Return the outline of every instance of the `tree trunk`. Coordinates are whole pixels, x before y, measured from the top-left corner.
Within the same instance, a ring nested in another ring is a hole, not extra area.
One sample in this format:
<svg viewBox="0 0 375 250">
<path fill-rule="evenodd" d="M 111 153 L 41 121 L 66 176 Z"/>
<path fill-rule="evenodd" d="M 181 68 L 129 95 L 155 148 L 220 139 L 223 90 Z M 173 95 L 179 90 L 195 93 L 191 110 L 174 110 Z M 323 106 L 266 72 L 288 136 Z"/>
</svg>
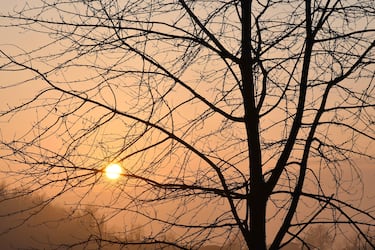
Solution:
<svg viewBox="0 0 375 250">
<path fill-rule="evenodd" d="M 267 199 L 264 198 L 267 196 L 264 190 L 259 189 L 257 190 L 252 190 L 250 197 L 250 203 L 249 201 L 250 207 L 249 206 L 250 214 L 250 232 L 249 239 L 246 239 L 249 249 L 260 250 L 267 250 L 266 241 L 266 209 Z"/>
</svg>

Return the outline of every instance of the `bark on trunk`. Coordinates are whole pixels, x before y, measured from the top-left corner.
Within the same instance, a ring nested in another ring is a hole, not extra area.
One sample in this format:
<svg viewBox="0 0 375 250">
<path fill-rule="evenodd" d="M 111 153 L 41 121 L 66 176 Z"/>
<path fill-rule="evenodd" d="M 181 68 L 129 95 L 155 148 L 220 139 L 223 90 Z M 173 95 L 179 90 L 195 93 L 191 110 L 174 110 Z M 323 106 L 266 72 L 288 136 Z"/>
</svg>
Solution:
<svg viewBox="0 0 375 250">
<path fill-rule="evenodd" d="M 253 250 L 267 250 L 266 241 L 266 207 L 267 201 L 265 198 L 267 196 L 263 190 L 254 190 L 250 198 L 250 239 L 247 239 L 249 249 Z"/>
</svg>

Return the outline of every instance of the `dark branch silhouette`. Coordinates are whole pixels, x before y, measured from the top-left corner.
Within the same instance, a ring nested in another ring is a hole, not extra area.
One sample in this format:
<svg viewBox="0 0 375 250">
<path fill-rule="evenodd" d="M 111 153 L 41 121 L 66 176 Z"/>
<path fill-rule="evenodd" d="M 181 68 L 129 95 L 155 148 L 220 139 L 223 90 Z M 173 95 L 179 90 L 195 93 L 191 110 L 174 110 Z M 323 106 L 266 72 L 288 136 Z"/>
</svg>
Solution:
<svg viewBox="0 0 375 250">
<path fill-rule="evenodd" d="M 21 187 L 30 193 L 45 192 L 44 201 L 12 213 L 33 211 L 28 217 L 3 231 L 5 235 L 49 208 L 52 201 L 74 196 L 69 202 L 78 206 L 89 205 L 101 210 L 104 220 L 115 221 L 120 217 L 127 218 L 124 227 L 137 224 L 144 229 L 144 237 L 135 237 L 131 240 L 104 232 L 96 220 L 98 230 L 74 243 L 68 242 L 60 246 L 78 248 L 95 242 L 97 248 L 114 247 L 129 249 L 140 247 L 180 249 L 198 249 L 208 245 L 220 245 L 225 249 L 243 248 L 254 249 L 306 248 L 317 247 L 317 242 L 337 241 L 350 235 L 358 238 L 357 246 L 374 247 L 374 212 L 364 193 L 363 172 L 375 161 L 374 140 L 374 79 L 375 13 L 372 0 L 316 1 L 235 0 L 231 1 L 187 0 L 123 0 L 51 1 L 41 0 L 16 7 L 10 12 L 0 11 L 0 32 L 17 31 L 36 45 L 15 40 L 13 45 L 0 43 L 0 92 L 2 100 L 0 107 L 0 152 L 1 176 L 11 188 Z M 105 180 L 105 166 L 113 162 L 120 164 L 124 170 L 117 181 Z M 328 234 L 319 236 L 317 232 L 326 230 Z"/>
</svg>

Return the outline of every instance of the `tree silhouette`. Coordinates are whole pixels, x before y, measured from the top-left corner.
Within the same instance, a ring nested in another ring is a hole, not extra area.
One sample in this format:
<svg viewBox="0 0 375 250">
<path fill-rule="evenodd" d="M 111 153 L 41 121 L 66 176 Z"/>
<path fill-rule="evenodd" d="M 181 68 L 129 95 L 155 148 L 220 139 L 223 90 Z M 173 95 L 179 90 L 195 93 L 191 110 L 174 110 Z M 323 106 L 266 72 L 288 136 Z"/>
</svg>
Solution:
<svg viewBox="0 0 375 250">
<path fill-rule="evenodd" d="M 354 200 L 356 191 L 360 191 L 360 169 L 356 164 L 357 158 L 374 159 L 374 43 L 375 37 L 373 1 L 336 0 L 314 1 L 265 1 L 235 0 L 229 1 L 189 0 L 84 0 L 44 0 L 29 2 L 17 11 L 0 14 L 2 30 L 22 29 L 30 40 L 40 35 L 37 44 L 28 50 L 1 44 L 2 95 L 1 120 L 5 124 L 1 134 L 2 173 L 31 190 L 55 188 L 54 198 L 71 191 L 81 194 L 80 203 L 106 185 L 111 189 L 110 201 L 103 205 L 113 215 L 123 214 L 145 226 L 145 238 L 139 239 L 138 245 L 164 244 L 187 249 L 198 248 L 208 242 L 216 242 L 233 237 L 233 232 L 239 232 L 249 249 L 278 249 L 302 238 L 302 234 L 311 223 L 335 223 L 337 232 L 348 225 L 373 247 L 366 231 L 374 228 L 374 214 Z M 102 176 L 104 165 L 109 162 L 119 162 L 124 168 L 123 179 L 105 185 Z M 102 236 L 101 240 L 120 245 L 130 244 L 126 240 L 110 241 Z M 168 232 L 177 236 L 171 241 L 160 237 Z M 18 92 L 20 101 L 14 100 Z"/>
<path fill-rule="evenodd" d="M 321 225 L 315 227 L 313 227 L 309 230 L 307 232 L 305 237 L 304 238 L 302 249 L 332 249 L 333 239 L 333 238 L 328 229 L 328 228 L 325 227 Z"/>
<path fill-rule="evenodd" d="M 89 249 L 96 249 L 101 247 L 100 241 L 99 244 L 93 239 L 89 240 L 92 235 L 101 235 L 105 234 L 104 223 L 97 218 L 98 216 L 95 212 L 89 209 L 85 209 L 70 211 L 66 210 L 61 206 L 47 202 L 43 196 L 28 193 L 28 190 L 8 190 L 4 184 L 0 184 L 0 198 L 1 202 L 0 213 L 1 222 L 0 227 L 0 235 L 1 249 L 5 250 L 12 249 L 62 249 L 61 246 L 73 246 L 71 249 L 82 249 L 82 244 L 78 244 L 76 248 L 73 245 L 81 242 L 85 242 L 85 246 Z"/>
<path fill-rule="evenodd" d="M 349 237 L 346 238 L 346 243 L 342 249 L 343 250 L 368 250 L 372 249 L 375 242 L 375 237 L 373 232 L 368 232 L 367 234 L 369 238 L 372 243 L 368 243 L 368 241 L 363 240 L 363 238 L 360 234 Z"/>
</svg>

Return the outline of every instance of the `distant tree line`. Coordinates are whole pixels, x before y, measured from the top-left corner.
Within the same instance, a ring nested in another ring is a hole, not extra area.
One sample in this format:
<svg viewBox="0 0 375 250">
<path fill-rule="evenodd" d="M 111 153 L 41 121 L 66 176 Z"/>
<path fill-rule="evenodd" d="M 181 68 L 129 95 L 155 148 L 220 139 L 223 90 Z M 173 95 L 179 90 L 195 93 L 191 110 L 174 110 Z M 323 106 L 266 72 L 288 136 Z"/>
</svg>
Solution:
<svg viewBox="0 0 375 250">
<path fill-rule="evenodd" d="M 162 243 L 167 237 L 169 241 L 173 241 L 173 235 L 162 235 L 160 238 L 160 244 L 142 245 L 138 242 L 146 242 L 147 238 L 142 227 L 133 225 L 131 229 L 121 234 L 112 232 L 107 226 L 105 221 L 100 218 L 98 211 L 94 211 L 87 208 L 77 211 L 70 211 L 60 205 L 55 205 L 49 202 L 44 205 L 45 199 L 40 195 L 33 193 L 29 194 L 26 190 L 8 190 L 4 184 L 0 184 L 0 199 L 2 203 L 0 207 L 0 235 L 1 249 L 93 249 L 113 249 L 117 244 L 119 249 L 179 249 L 176 247 L 166 245 Z M 345 239 L 335 246 L 334 238 L 328 227 L 321 225 L 311 227 L 304 236 L 301 243 L 292 243 L 283 249 L 287 250 L 308 249 L 315 249 L 366 250 L 370 250 L 372 247 L 359 237 L 352 235 Z M 235 234 L 229 239 L 225 240 L 225 244 L 221 246 L 215 245 L 207 245 L 201 248 L 203 250 L 237 250 L 246 249 L 246 244 L 240 234 Z M 102 241 L 103 236 L 110 240 Z M 372 235 L 373 242 L 375 242 L 375 236 Z"/>
<path fill-rule="evenodd" d="M 66 249 L 72 247 L 69 249 L 82 249 L 82 247 L 89 249 L 97 249 L 99 245 L 94 236 L 105 233 L 104 223 L 97 218 L 96 212 L 86 208 L 75 211 L 70 211 L 58 205 L 45 201 L 45 197 L 39 194 L 31 193 L 27 190 L 15 190 L 7 189 L 5 184 L 0 184 L 0 199 L 1 203 L 0 210 L 0 241 L 2 250 L 13 249 Z M 82 242 L 85 244 L 76 244 Z"/>
<path fill-rule="evenodd" d="M 359 161 L 375 162 L 375 73 L 375 12 L 373 0 L 263 0 L 259 1 L 243 0 L 220 1 L 212 0 L 42 0 L 24 1 L 10 4 L 8 10 L 0 8 L 0 38 L 0 174 L 12 177 L 18 185 L 33 191 L 47 190 L 45 200 L 21 214 L 19 230 L 34 221 L 28 216 L 40 208 L 47 212 L 53 207 L 46 204 L 71 191 L 81 196 L 74 206 L 80 209 L 93 200 L 89 197 L 100 195 L 104 167 L 114 161 L 124 168 L 123 178 L 110 189 L 107 218 L 132 218 L 140 218 L 142 225 L 151 225 L 144 238 L 139 233 L 137 242 L 127 236 L 105 235 L 90 214 L 82 210 L 81 219 L 94 227 L 83 234 L 67 232 L 81 250 L 83 246 L 105 249 L 107 244 L 127 248 L 159 248 L 199 249 L 210 244 L 231 245 L 232 238 L 241 247 L 241 238 L 249 250 L 280 250 L 295 242 L 297 248 L 314 249 L 329 247 L 328 239 L 310 243 L 308 232 L 318 225 L 328 226 L 336 242 L 343 234 L 358 235 L 375 249 L 371 237 L 375 231 L 374 207 L 363 207 L 363 202 L 373 202 L 374 197 L 360 191 L 365 189 L 360 180 L 366 175 Z M 49 236 L 40 244 L 48 244 L 54 236 Z M 176 233 L 178 237 L 170 239 L 164 235 Z M 48 191 L 58 189 L 55 195 Z"/>
</svg>

